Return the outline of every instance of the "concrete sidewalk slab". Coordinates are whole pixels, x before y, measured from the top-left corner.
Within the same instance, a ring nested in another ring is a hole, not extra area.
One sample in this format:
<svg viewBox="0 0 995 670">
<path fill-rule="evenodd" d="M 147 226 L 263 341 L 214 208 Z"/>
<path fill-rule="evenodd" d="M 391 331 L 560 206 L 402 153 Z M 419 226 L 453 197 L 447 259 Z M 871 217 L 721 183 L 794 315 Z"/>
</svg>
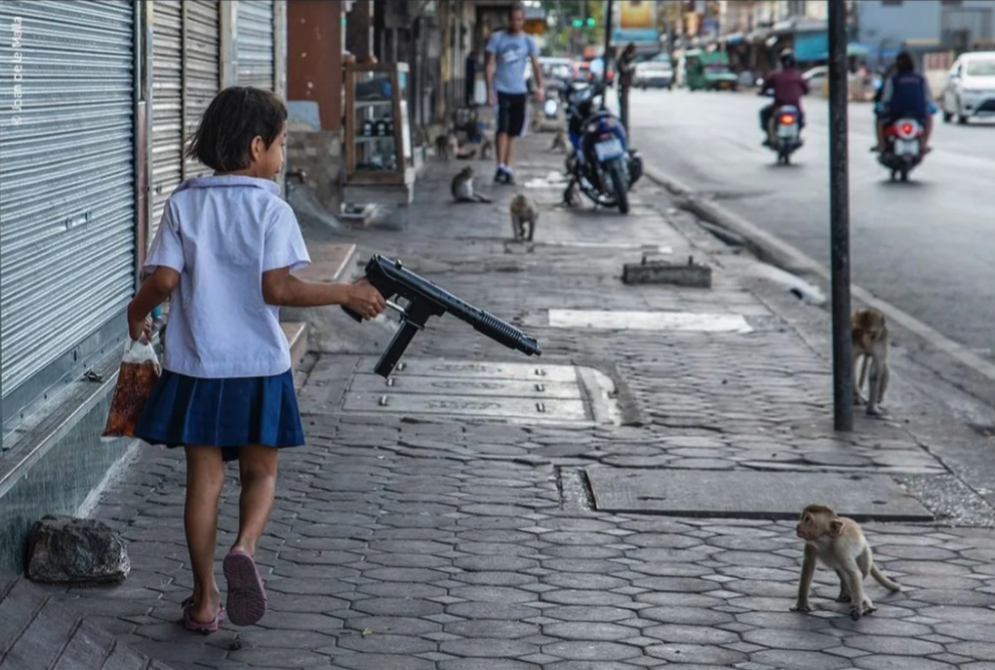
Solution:
<svg viewBox="0 0 995 670">
<path fill-rule="evenodd" d="M 797 519 L 806 505 L 816 503 L 829 504 L 840 514 L 861 521 L 872 519 L 880 521 L 934 521 L 934 516 L 915 500 L 911 493 L 886 475 L 815 472 L 755 472 L 675 469 L 671 470 L 632 469 L 594 466 L 585 469 L 598 511 L 621 513 L 650 513 L 687 517 L 758 519 Z"/>
</svg>

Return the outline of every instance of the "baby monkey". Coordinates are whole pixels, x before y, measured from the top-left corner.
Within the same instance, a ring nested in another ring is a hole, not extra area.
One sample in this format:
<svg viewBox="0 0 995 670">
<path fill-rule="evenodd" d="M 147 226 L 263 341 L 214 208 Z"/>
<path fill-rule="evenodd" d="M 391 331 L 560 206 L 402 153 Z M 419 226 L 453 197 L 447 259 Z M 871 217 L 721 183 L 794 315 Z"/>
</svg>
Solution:
<svg viewBox="0 0 995 670">
<path fill-rule="evenodd" d="M 509 207 L 511 218 L 513 237 L 516 242 L 525 239 L 532 242 L 539 215 L 539 210 L 534 200 L 523 194 L 516 194 L 512 199 Z M 528 224 L 528 231 L 526 235 L 526 224 Z"/>
<path fill-rule="evenodd" d="M 871 550 L 858 523 L 849 518 L 838 516 L 830 506 L 814 504 L 805 508 L 796 527 L 796 535 L 804 540 L 804 557 L 797 601 L 791 611 L 810 612 L 809 595 L 818 561 L 835 571 L 840 580 L 840 592 L 836 602 L 850 602 L 850 615 L 853 620 L 859 620 L 863 615 L 877 610 L 866 595 L 863 586 L 864 579 L 869 575 L 892 592 L 902 591 L 901 586 L 885 576 L 874 563 Z"/>
<path fill-rule="evenodd" d="M 472 202 L 490 203 L 492 201 L 484 196 L 474 192 L 473 187 L 474 172 L 471 166 L 467 166 L 454 177 L 451 183 L 451 190 L 454 200 L 459 203 Z"/>
<path fill-rule="evenodd" d="M 866 415 L 871 416 L 880 416 L 882 412 L 879 406 L 889 383 L 889 372 L 887 363 L 888 349 L 888 331 L 884 315 L 876 309 L 858 309 L 852 315 L 852 337 L 855 366 L 860 370 L 855 369 L 854 403 L 858 405 L 866 404 Z M 862 389 L 867 378 L 868 366 L 870 370 L 867 400 L 862 396 Z"/>
</svg>

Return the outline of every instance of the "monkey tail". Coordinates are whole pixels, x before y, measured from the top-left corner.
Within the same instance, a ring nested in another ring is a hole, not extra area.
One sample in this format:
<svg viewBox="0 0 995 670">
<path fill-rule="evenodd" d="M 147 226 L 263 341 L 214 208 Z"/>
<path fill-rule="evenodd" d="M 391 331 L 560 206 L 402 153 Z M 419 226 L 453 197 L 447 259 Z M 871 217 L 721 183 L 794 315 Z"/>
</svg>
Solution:
<svg viewBox="0 0 995 670">
<path fill-rule="evenodd" d="M 491 203 L 494 202 L 490 199 L 484 196 L 479 194 L 475 194 L 475 198 L 477 202 L 486 203 Z"/>
<path fill-rule="evenodd" d="M 871 576 L 880 584 L 891 591 L 896 592 L 902 591 L 902 586 L 885 576 L 876 565 L 872 565 L 870 572 Z"/>
</svg>

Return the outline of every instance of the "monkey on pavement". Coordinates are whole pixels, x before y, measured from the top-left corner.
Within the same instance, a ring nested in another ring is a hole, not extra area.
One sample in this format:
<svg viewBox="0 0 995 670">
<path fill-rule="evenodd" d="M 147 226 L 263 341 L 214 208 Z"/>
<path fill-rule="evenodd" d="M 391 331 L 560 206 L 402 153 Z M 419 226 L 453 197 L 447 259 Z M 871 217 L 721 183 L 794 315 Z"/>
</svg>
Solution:
<svg viewBox="0 0 995 670">
<path fill-rule="evenodd" d="M 473 187 L 473 182 L 474 174 L 471 166 L 467 166 L 454 177 L 451 183 L 451 190 L 454 200 L 459 203 L 472 202 L 490 203 L 492 201 L 484 196 L 474 192 Z"/>
<path fill-rule="evenodd" d="M 562 131 L 558 131 L 554 137 L 550 147 L 549 151 L 566 151 L 567 147 L 565 133 Z"/>
<path fill-rule="evenodd" d="M 851 319 L 853 348 L 855 365 L 859 368 L 859 375 L 855 369 L 854 403 L 858 405 L 866 404 L 866 415 L 871 416 L 879 416 L 883 413 L 879 407 L 889 382 L 889 372 L 887 364 L 888 348 L 888 331 L 884 315 L 876 309 L 859 309 L 854 312 Z M 866 401 L 861 392 L 870 366 L 868 397 Z"/>
<path fill-rule="evenodd" d="M 489 137 L 485 137 L 482 142 L 481 146 L 480 155 L 481 160 L 489 160 L 493 151 L 493 142 Z"/>
<path fill-rule="evenodd" d="M 850 615 L 853 620 L 859 620 L 862 615 L 876 610 L 871 600 L 865 595 L 863 581 L 869 574 L 879 583 L 891 591 L 897 592 L 902 590 L 901 586 L 885 576 L 875 565 L 871 550 L 859 525 L 850 518 L 838 516 L 831 507 L 816 504 L 805 507 L 796 528 L 796 534 L 805 541 L 803 564 L 796 605 L 790 610 L 810 613 L 809 596 L 817 562 L 835 571 L 840 579 L 840 592 L 837 602 L 850 602 Z"/>
<path fill-rule="evenodd" d="M 512 199 L 509 209 L 511 217 L 513 236 L 515 241 L 527 240 L 532 242 L 539 215 L 539 210 L 534 200 L 523 194 L 517 194 Z M 526 224 L 528 224 L 528 231 L 526 235 Z"/>
<path fill-rule="evenodd" d="M 435 145 L 436 155 L 446 161 L 449 161 L 457 158 L 459 151 L 459 144 L 457 136 L 451 131 L 443 135 L 439 135 L 435 141 Z"/>
</svg>

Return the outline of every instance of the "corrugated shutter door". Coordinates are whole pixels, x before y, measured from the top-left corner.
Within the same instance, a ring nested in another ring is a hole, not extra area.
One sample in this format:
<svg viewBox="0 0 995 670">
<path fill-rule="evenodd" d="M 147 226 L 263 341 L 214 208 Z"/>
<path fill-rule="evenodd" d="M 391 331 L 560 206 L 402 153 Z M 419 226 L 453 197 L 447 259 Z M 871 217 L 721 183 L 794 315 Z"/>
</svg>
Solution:
<svg viewBox="0 0 995 670">
<path fill-rule="evenodd" d="M 184 20 L 183 102 L 184 106 L 184 147 L 188 146 L 189 141 L 196 130 L 205 111 L 220 89 L 220 5 L 218 0 L 185 0 L 183 4 Z M 211 174 L 211 170 L 196 160 L 186 159 L 184 166 L 184 179 L 204 174 Z"/>
<path fill-rule="evenodd" d="M 10 26 L 21 25 L 22 80 L 20 97 L 12 90 L 10 77 L 0 81 L 0 123 L 3 143 L 0 164 L 0 225 L 3 229 L 0 256 L 0 341 L 4 397 L 123 311 L 134 289 L 135 201 L 134 164 L 134 4 L 127 0 L 103 2 L 0 1 L 0 20 L 7 40 Z M 11 41 L 5 42 L 0 57 L 9 62 Z"/>
<path fill-rule="evenodd" d="M 153 100 L 152 196 L 153 206 L 147 243 L 150 244 L 160 223 L 165 203 L 182 179 L 182 69 L 181 2 L 177 0 L 155 0 L 153 7 Z"/>
<path fill-rule="evenodd" d="M 237 52 L 238 86 L 249 86 L 271 90 L 276 90 L 274 61 L 275 57 L 274 32 L 274 0 L 239 0 L 237 11 Z"/>
</svg>

